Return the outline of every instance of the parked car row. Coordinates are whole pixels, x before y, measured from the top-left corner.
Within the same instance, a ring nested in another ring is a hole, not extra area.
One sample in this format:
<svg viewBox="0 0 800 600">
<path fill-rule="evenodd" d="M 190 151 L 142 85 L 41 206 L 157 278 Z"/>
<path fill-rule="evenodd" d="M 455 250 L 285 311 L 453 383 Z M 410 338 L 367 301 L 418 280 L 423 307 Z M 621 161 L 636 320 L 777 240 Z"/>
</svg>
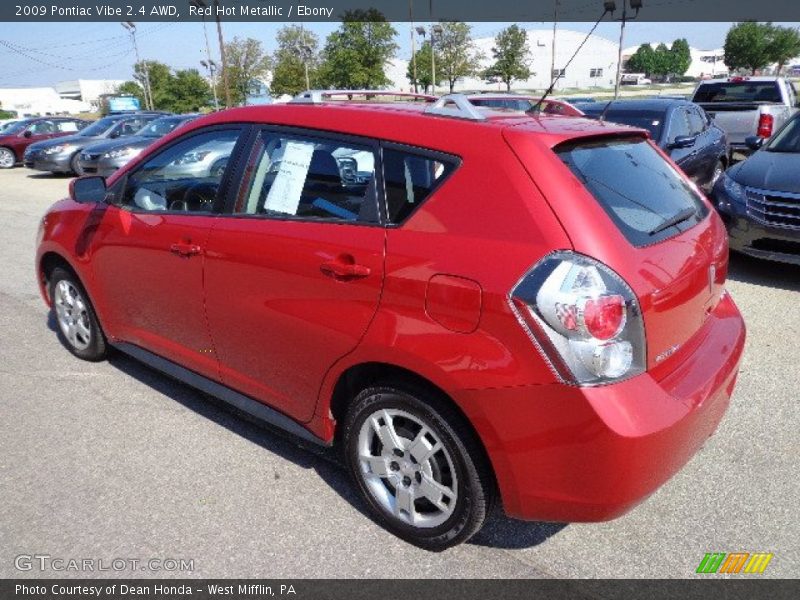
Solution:
<svg viewBox="0 0 800 600">
<path fill-rule="evenodd" d="M 64 117 L 46 117 L 23 119 L 9 122 L 0 129 L 0 168 L 11 168 L 20 163 L 31 169 L 56 173 L 94 174 L 110 175 L 152 142 L 199 115 L 170 115 L 159 112 L 136 112 L 108 116 L 93 122 L 80 119 Z"/>
</svg>

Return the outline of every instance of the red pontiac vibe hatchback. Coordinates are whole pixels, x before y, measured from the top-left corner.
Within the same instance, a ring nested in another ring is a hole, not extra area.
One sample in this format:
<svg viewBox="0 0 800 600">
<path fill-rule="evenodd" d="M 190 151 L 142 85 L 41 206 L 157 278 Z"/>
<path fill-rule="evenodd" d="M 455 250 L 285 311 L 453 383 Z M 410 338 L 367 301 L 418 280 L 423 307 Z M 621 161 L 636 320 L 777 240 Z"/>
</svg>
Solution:
<svg viewBox="0 0 800 600">
<path fill-rule="evenodd" d="M 745 340 L 745 325 L 725 286 L 729 252 L 724 225 L 703 195 L 640 130 L 579 118 L 479 109 L 457 94 L 432 102 L 338 102 L 318 92 L 307 92 L 288 104 L 233 109 L 201 118 L 163 138 L 110 178 L 86 177 L 72 181 L 69 198 L 56 203 L 41 220 L 36 266 L 42 294 L 54 311 L 61 340 L 80 359 L 101 360 L 112 347 L 305 439 L 338 447 L 367 506 L 384 527 L 414 544 L 436 551 L 463 542 L 480 529 L 496 498 L 510 517 L 551 521 L 602 521 L 620 516 L 658 489 L 693 456 L 717 427 L 730 401 Z"/>
</svg>

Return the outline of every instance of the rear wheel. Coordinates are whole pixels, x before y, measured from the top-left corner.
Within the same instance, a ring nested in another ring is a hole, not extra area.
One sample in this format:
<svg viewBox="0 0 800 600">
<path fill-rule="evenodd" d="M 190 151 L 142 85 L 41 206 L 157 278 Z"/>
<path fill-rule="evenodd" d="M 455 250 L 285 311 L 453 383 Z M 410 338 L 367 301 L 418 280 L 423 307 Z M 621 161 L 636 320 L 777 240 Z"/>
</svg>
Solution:
<svg viewBox="0 0 800 600">
<path fill-rule="evenodd" d="M 55 314 L 59 336 L 63 344 L 77 357 L 91 361 L 99 361 L 105 358 L 107 351 L 106 340 L 87 294 L 75 275 L 60 267 L 54 269 L 50 277 L 50 287 L 49 292 Z"/>
<path fill-rule="evenodd" d="M 9 148 L 0 147 L 0 168 L 9 169 L 15 166 L 16 162 L 16 158 L 13 152 Z"/>
<path fill-rule="evenodd" d="M 362 496 L 379 522 L 401 538 L 429 550 L 439 551 L 466 541 L 481 528 L 492 505 L 494 496 L 493 479 L 475 437 L 457 413 L 445 403 L 425 392 L 404 386 L 391 385 L 364 389 L 353 401 L 344 423 L 345 456 L 348 467 Z"/>
</svg>

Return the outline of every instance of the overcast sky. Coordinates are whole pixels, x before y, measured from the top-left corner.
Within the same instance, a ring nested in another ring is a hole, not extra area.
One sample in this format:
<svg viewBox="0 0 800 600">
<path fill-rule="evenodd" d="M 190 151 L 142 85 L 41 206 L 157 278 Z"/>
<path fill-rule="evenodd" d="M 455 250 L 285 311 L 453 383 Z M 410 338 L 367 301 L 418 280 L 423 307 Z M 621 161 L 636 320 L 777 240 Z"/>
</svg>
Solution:
<svg viewBox="0 0 800 600">
<path fill-rule="evenodd" d="M 130 79 L 134 57 L 129 37 L 119 23 L 3 23 L 0 32 L 0 87 L 52 86 L 59 81 L 74 79 Z M 199 61 L 206 57 L 202 23 L 143 23 L 139 25 L 138 40 L 141 57 L 161 61 L 177 69 L 200 68 Z M 708 50 L 721 47 L 731 23 L 651 23 L 634 21 L 627 24 L 624 47 L 628 47 L 647 42 L 669 42 L 684 36 L 692 47 Z M 275 48 L 274 34 L 284 23 L 223 23 L 226 40 L 234 36 L 260 39 L 269 53 Z M 398 32 L 399 58 L 408 59 L 410 55 L 410 26 L 406 23 L 394 24 Z M 492 37 L 509 23 L 475 23 L 473 27 L 473 37 Z M 619 34 L 619 23 L 602 23 L 595 33 L 617 43 Z M 322 40 L 339 25 L 335 23 L 306 23 L 307 28 L 319 35 Z M 592 23 L 563 23 L 560 28 L 588 32 Z M 212 23 L 207 29 L 212 48 L 212 57 L 216 59 L 216 30 Z M 527 29 L 552 28 L 552 23 L 520 23 Z M 796 27 L 799 23 L 784 23 Z"/>
</svg>

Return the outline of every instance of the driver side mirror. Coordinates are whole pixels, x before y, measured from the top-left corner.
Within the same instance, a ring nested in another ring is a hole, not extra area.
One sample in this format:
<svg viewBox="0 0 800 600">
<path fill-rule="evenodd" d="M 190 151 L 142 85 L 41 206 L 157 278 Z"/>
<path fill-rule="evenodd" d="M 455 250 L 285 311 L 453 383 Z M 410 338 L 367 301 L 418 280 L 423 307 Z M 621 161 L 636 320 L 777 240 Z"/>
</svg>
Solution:
<svg viewBox="0 0 800 600">
<path fill-rule="evenodd" d="M 755 151 L 759 150 L 762 146 L 765 140 L 764 138 L 757 136 L 749 136 L 745 139 L 745 143 L 748 148 Z"/>
<path fill-rule="evenodd" d="M 23 133 L 23 137 L 28 138 L 32 137 L 33 134 L 31 130 L 27 130 Z"/>
<path fill-rule="evenodd" d="M 105 179 L 99 176 L 86 176 L 73 179 L 69 185 L 69 195 L 72 200 L 79 203 L 94 204 L 103 202 L 106 197 L 107 189 Z"/>
<path fill-rule="evenodd" d="M 669 145 L 669 149 L 677 149 L 688 148 L 694 146 L 696 141 L 696 136 L 676 136 L 673 141 Z"/>
</svg>

